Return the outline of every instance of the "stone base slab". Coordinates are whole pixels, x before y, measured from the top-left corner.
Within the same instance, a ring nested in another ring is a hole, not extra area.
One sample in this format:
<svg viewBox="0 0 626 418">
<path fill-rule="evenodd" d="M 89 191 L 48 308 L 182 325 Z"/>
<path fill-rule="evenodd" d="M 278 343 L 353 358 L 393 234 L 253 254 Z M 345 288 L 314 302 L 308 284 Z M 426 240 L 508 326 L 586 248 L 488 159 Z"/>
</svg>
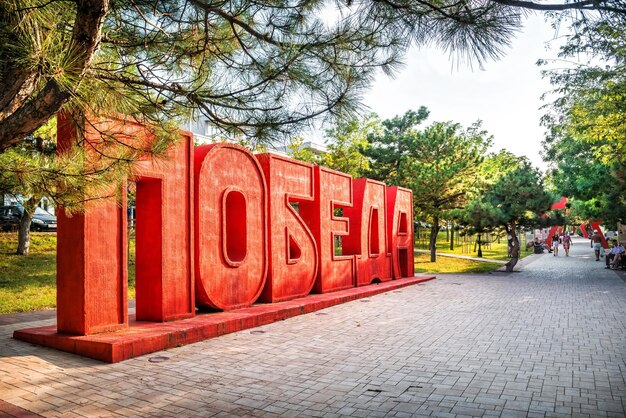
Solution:
<svg viewBox="0 0 626 418">
<path fill-rule="evenodd" d="M 227 312 L 201 313 L 189 319 L 161 323 L 136 321 L 134 315 L 130 316 L 128 328 L 114 332 L 84 336 L 77 336 L 57 333 L 56 325 L 14 331 L 13 337 L 20 340 L 68 352 L 110 363 L 120 362 L 135 357 L 220 336 L 226 334 L 264 325 L 296 316 L 309 313 L 340 304 L 386 292 L 399 288 L 435 279 L 435 276 L 416 276 L 324 294 L 314 294 L 288 301 L 269 304 L 256 304 L 250 307 Z"/>
</svg>

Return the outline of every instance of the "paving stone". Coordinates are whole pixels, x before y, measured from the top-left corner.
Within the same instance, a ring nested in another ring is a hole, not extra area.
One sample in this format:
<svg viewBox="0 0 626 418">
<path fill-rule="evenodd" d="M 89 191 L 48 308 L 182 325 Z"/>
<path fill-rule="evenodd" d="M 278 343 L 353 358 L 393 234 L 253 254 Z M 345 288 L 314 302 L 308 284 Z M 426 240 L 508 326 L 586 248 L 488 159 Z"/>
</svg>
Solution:
<svg viewBox="0 0 626 418">
<path fill-rule="evenodd" d="M 149 363 L 149 355 L 110 365 L 13 340 L 10 336 L 15 329 L 54 324 L 49 314 L 23 314 L 15 318 L 0 316 L 0 396 L 4 402 L 42 416 L 163 416 L 181 418 L 189 416 L 244 417 L 434 416 L 439 417 L 485 416 L 522 417 L 622 417 L 626 415 L 626 281 L 592 260 L 587 241 L 576 240 L 571 257 L 534 256 L 534 262 L 525 264 L 520 274 L 441 275 L 435 281 L 372 297 L 369 304 L 353 302 L 324 310 L 325 316 L 304 315 L 262 327 L 264 334 L 236 333 L 163 352 L 170 359 L 161 363 Z"/>
</svg>

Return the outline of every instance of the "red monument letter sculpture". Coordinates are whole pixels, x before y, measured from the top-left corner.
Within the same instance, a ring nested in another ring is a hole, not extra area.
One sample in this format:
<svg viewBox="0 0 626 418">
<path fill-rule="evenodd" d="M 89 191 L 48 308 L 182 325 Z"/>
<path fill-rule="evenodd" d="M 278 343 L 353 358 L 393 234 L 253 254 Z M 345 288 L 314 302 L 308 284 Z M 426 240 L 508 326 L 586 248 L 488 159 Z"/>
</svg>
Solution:
<svg viewBox="0 0 626 418">
<path fill-rule="evenodd" d="M 212 309 L 229 310 L 248 306 L 255 302 L 263 289 L 267 272 L 267 194 L 265 180 L 260 165 L 252 154 L 243 147 L 230 144 L 216 144 L 195 147 L 195 196 L 196 302 L 198 306 Z"/>
<path fill-rule="evenodd" d="M 118 201 L 85 202 L 85 212 L 70 217 L 59 207 L 57 245 L 57 325 L 14 331 L 16 338 L 107 361 L 114 362 L 333 305 L 379 291 L 371 289 L 314 297 L 308 302 L 284 302 L 284 306 L 252 308 L 224 315 L 199 315 L 176 324 L 147 325 L 140 321 L 173 321 L 194 316 L 196 307 L 212 310 L 233 310 L 250 306 L 260 297 L 268 303 L 306 296 L 309 292 L 326 293 L 396 278 L 413 276 L 413 241 L 412 192 L 364 178 L 354 181 L 350 175 L 267 153 L 256 157 L 243 147 L 225 143 L 193 147 L 191 134 L 182 133 L 182 139 L 168 149 L 166 158 L 155 161 L 147 154 L 132 167 L 136 186 L 136 322 L 128 318 L 127 288 L 128 276 L 127 186 L 112 185 L 109 191 Z M 77 144 L 84 146 L 83 174 L 100 169 L 105 154 L 115 155 L 124 144 L 140 150 L 155 138 L 145 127 L 131 119 L 83 120 L 80 136 L 68 114 L 58 116 L 58 153 L 68 153 Z M 428 277 L 381 285 L 380 289 L 399 287 L 434 277 Z"/>
<path fill-rule="evenodd" d="M 548 236 L 546 239 L 546 243 L 551 249 L 553 241 L 552 236 L 556 233 L 558 233 L 559 237 L 562 233 L 562 227 L 558 226 L 553 226 L 549 229 Z"/>
<path fill-rule="evenodd" d="M 170 321 L 193 316 L 195 312 L 194 294 L 193 239 L 193 137 L 187 133 L 174 145 L 168 151 L 163 160 L 156 161 L 152 160 L 141 161 L 138 165 L 136 183 L 136 310 L 137 320 L 152 321 Z"/>
<path fill-rule="evenodd" d="M 193 316 L 195 312 L 193 286 L 193 214 L 191 200 L 193 195 L 192 160 L 192 137 L 184 133 L 181 140 L 167 151 L 165 159 L 157 162 L 149 158 L 140 162 L 134 167 L 137 178 L 136 273 L 137 307 L 137 319 L 148 321 L 168 321 Z M 57 275 L 58 279 L 58 328 L 60 332 L 85 335 L 113 330 L 127 326 L 127 242 L 125 187 L 121 192 L 121 202 L 101 202 L 86 205 L 85 213 L 68 218 L 62 214 L 59 218 Z M 92 120 L 88 125 L 85 133 L 87 141 L 96 147 L 103 146 L 102 132 L 115 137 L 117 142 L 139 147 L 152 140 L 152 135 L 137 122 L 118 120 Z M 76 131 L 65 114 L 59 117 L 59 150 L 64 153 L 76 139 Z M 177 216 L 166 216 L 174 211 Z"/>
<path fill-rule="evenodd" d="M 588 232 L 586 223 L 582 223 L 580 226 L 581 231 L 583 235 L 583 237 L 587 239 L 590 238 L 590 237 Z"/>
<path fill-rule="evenodd" d="M 127 260 L 126 211 L 124 207 L 126 202 L 126 194 L 123 190 L 120 195 L 123 204 L 120 208 L 116 201 L 86 202 L 84 212 L 68 217 L 61 207 L 58 212 L 57 253 L 57 329 L 59 333 L 86 335 L 117 330 L 128 326 L 127 303 Z M 69 152 L 73 145 L 79 142 L 77 136 L 79 132 L 68 114 L 60 114 L 58 118 L 58 130 L 57 141 L 59 154 Z M 102 140 L 89 124 L 85 133 L 86 142 L 97 143 Z M 86 171 L 97 156 L 86 151 Z"/>
<path fill-rule="evenodd" d="M 309 202 L 314 200 L 314 171 L 312 165 L 271 154 L 256 155 L 264 172 L 269 192 L 269 216 L 272 228 L 268 231 L 269 267 L 266 284 L 260 299 L 266 302 L 277 302 L 308 295 L 314 284 L 317 271 L 317 252 L 315 240 L 299 214 L 299 202 Z"/>
<path fill-rule="evenodd" d="M 349 220 L 341 214 L 342 209 L 353 206 L 353 198 L 352 177 L 346 174 L 315 166 L 315 201 L 300 203 L 300 214 L 309 227 L 315 239 L 318 250 L 318 270 L 313 291 L 317 293 L 324 293 L 354 287 L 356 269 L 354 255 L 343 255 L 339 246 L 341 238 L 349 234 Z"/>
<path fill-rule="evenodd" d="M 392 256 L 393 278 L 414 277 L 414 250 L 413 227 L 413 212 L 412 191 L 408 189 L 397 187 L 387 187 L 387 230 L 388 240 Z"/>
<path fill-rule="evenodd" d="M 353 180 L 354 194 L 354 207 L 344 209 L 344 213 L 350 220 L 351 234 L 343 239 L 343 247 L 344 253 L 356 255 L 356 286 L 367 285 L 377 281 L 388 281 L 392 279 L 391 254 L 388 253 L 386 220 L 386 187 L 384 183 L 364 178 Z"/>
</svg>

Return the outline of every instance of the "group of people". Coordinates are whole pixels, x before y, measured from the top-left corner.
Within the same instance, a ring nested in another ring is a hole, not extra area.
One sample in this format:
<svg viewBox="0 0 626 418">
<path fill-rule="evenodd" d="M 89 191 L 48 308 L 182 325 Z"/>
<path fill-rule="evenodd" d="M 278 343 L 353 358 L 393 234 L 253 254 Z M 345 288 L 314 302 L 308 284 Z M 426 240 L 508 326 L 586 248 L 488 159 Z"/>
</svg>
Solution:
<svg viewBox="0 0 626 418">
<path fill-rule="evenodd" d="M 600 261 L 600 257 L 605 257 L 606 269 L 617 269 L 621 267 L 626 267 L 626 249 L 622 243 L 615 239 L 611 240 L 611 249 L 604 251 L 602 244 L 602 237 L 597 229 L 591 237 L 591 244 L 595 254 L 596 261 Z M 560 246 L 562 246 L 566 256 L 569 256 L 570 248 L 573 244 L 572 238 L 569 231 L 565 231 L 562 235 L 556 230 L 551 237 L 551 251 L 555 257 L 559 255 Z M 534 243 L 528 245 L 534 244 L 535 249 L 535 253 L 541 254 L 546 246 L 536 237 Z"/>
<path fill-rule="evenodd" d="M 554 256 L 558 256 L 559 248 L 562 243 L 566 256 L 569 256 L 569 251 L 572 244 L 572 240 L 569 231 L 565 231 L 564 235 L 560 236 L 557 230 L 552 237 L 552 248 Z"/>
<path fill-rule="evenodd" d="M 611 243 L 612 243 L 612 247 L 605 255 L 605 259 L 606 269 L 613 268 L 611 269 L 616 269 L 620 267 L 622 263 L 623 258 L 625 257 L 626 249 L 621 243 L 614 239 Z M 596 229 L 591 237 L 592 244 L 596 258 L 596 261 L 599 261 L 602 252 L 604 252 L 602 245 L 602 237 Z"/>
<path fill-rule="evenodd" d="M 606 252 L 602 247 L 602 235 L 597 231 L 593 231 L 593 235 L 591 237 L 591 244 L 596 255 L 596 261 L 600 261 L 600 257 L 605 253 L 604 261 L 607 265 L 603 268 L 608 268 L 616 269 L 620 267 L 624 260 L 624 254 L 626 251 L 623 244 L 615 239 L 611 241 L 611 249 Z"/>
</svg>

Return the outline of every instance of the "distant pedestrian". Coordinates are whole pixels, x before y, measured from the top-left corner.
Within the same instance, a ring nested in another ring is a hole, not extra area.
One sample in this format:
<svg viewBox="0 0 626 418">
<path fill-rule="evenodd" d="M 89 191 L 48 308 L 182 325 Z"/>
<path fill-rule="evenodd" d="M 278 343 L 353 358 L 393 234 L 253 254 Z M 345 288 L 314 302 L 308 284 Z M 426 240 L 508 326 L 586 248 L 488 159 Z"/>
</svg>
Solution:
<svg viewBox="0 0 626 418">
<path fill-rule="evenodd" d="M 596 261 L 599 261 L 600 257 L 600 253 L 602 246 L 602 237 L 597 230 L 594 230 L 593 234 L 591 238 L 592 244 L 596 258 Z"/>
<path fill-rule="evenodd" d="M 572 246 L 572 240 L 569 231 L 566 231 L 562 238 L 562 241 L 563 247 L 565 251 L 566 256 L 569 256 L 569 251 L 571 244 Z"/>
<path fill-rule="evenodd" d="M 552 237 L 552 242 L 553 254 L 554 256 L 558 256 L 558 253 L 560 241 L 560 237 L 558 231 L 555 231 Z"/>
</svg>

